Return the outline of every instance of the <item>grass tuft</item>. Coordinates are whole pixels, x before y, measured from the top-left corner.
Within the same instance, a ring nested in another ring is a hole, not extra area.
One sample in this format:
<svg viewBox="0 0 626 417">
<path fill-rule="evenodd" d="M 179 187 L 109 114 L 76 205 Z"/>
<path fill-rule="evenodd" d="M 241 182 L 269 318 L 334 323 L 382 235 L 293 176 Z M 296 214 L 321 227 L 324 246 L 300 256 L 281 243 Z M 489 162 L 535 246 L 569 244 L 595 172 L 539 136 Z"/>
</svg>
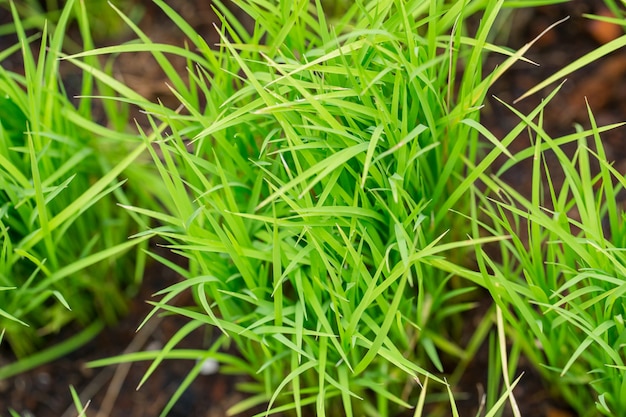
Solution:
<svg viewBox="0 0 626 417">
<path fill-rule="evenodd" d="M 623 176 L 607 160 L 598 126 L 589 108 L 591 130 L 585 130 L 579 126 L 575 134 L 553 139 L 543 129 L 540 118 L 528 117 L 512 109 L 533 134 L 533 147 L 514 156 L 518 162 L 533 157 L 532 196 L 524 196 L 497 177 L 483 177 L 488 191 L 477 193 L 477 204 L 493 223 L 489 233 L 510 235 L 510 240 L 500 242 L 496 255 L 480 249 L 477 253 L 481 270 L 494 299 L 502 309 L 509 337 L 540 370 L 546 380 L 553 382 L 568 402 L 581 416 L 612 415 L 624 407 L 624 359 L 621 352 L 626 334 L 623 330 L 624 303 L 620 301 L 624 294 L 626 265 L 623 236 L 625 215 L 618 198 L 626 184 Z M 576 153 L 567 155 L 562 148 L 569 143 L 576 144 Z M 558 165 L 546 163 L 548 151 L 557 157 Z M 507 164 L 500 173 L 513 168 L 514 164 Z"/>
<path fill-rule="evenodd" d="M 234 343 L 246 363 L 230 360 L 229 372 L 248 373 L 256 382 L 240 387 L 252 396 L 230 411 L 234 413 L 265 403 L 265 415 L 291 410 L 300 416 L 308 409 L 325 416 L 341 409 L 348 415 L 390 415 L 452 388 L 443 378 L 446 371 L 459 376 L 470 351 L 459 343 L 459 316 L 473 309 L 476 286 L 487 286 L 482 275 L 468 272 L 467 258 L 477 246 L 503 240 L 502 236 L 470 238 L 466 218 L 455 213 L 469 213 L 473 185 L 516 136 L 499 141 L 479 124 L 479 110 L 489 88 L 501 72 L 482 76 L 482 62 L 488 50 L 508 56 L 505 67 L 521 59 L 525 50 L 514 53 L 490 43 L 492 27 L 504 5 L 502 1 L 462 2 L 354 2 L 339 15 L 325 14 L 322 2 L 236 2 L 256 23 L 249 32 L 217 1 L 215 8 L 221 15 L 220 42 L 213 50 L 165 2 L 155 0 L 196 49 L 179 50 L 154 43 L 135 25 L 131 25 L 142 43 L 125 45 L 119 52 L 150 51 L 171 81 L 172 91 L 183 107 L 180 113 L 136 99 L 135 93 L 95 70 L 93 75 L 170 127 L 169 133 L 156 136 L 157 149 L 149 148 L 168 195 L 165 204 L 170 214 L 139 207 L 127 208 L 164 223 L 153 231 L 169 242 L 169 247 L 189 260 L 185 282 L 164 289 L 151 315 L 159 311 L 183 315 L 192 320 L 155 359 L 153 367 L 165 359 L 178 355 L 174 345 L 192 329 L 205 324 L 218 330 L 216 345 L 207 355 L 217 360 L 221 350 Z M 184 56 L 191 64 L 183 76 L 173 69 L 162 52 Z M 197 304 L 187 307 L 175 307 L 168 302 L 183 291 L 191 291 Z M 116 51 L 112 47 L 88 51 L 66 58 L 87 69 L 80 60 Z M 515 384 L 507 384 L 502 393 L 489 397 L 488 409 L 502 405 Z M 466 36 L 468 18 L 485 13 L 474 37 Z M 471 345 L 474 352 L 488 334 L 489 320 Z M 424 394 L 420 381 L 438 385 L 431 394 Z M 484 134 L 496 145 L 489 152 L 479 135 Z M 164 416 L 178 398 L 176 393 L 163 412 Z M 448 367 L 459 360 L 459 373 Z M 136 355 L 115 359 L 122 361 L 138 359 Z"/>
<path fill-rule="evenodd" d="M 23 75 L 0 68 L 0 239 L 0 323 L 4 336 L 19 360 L 0 369 L 4 378 L 70 351 L 94 336 L 104 323 L 113 323 L 126 309 L 127 299 L 142 278 L 145 261 L 143 253 L 149 236 L 127 239 L 147 224 L 141 216 L 124 211 L 117 204 L 138 204 L 145 194 L 131 190 L 135 185 L 125 180 L 149 177 L 149 169 L 135 170 L 146 145 L 129 133 L 114 133 L 101 126 L 91 129 L 99 115 L 90 98 L 75 100 L 67 95 L 68 83 L 58 75 L 66 30 L 72 17 L 85 36 L 84 47 L 93 48 L 84 2 L 68 1 L 52 30 L 46 24 L 39 39 L 28 37 L 17 8 L 10 3 L 24 65 Z M 88 327 L 79 337 L 71 338 L 57 346 L 39 351 L 44 337 L 56 333 L 73 322 Z M 98 87 L 93 77 L 85 74 L 79 87 L 82 95 L 93 95 Z M 119 120 L 124 114 L 106 113 L 113 125 L 128 124 Z M 134 251 L 133 261 L 128 255 Z"/>
</svg>

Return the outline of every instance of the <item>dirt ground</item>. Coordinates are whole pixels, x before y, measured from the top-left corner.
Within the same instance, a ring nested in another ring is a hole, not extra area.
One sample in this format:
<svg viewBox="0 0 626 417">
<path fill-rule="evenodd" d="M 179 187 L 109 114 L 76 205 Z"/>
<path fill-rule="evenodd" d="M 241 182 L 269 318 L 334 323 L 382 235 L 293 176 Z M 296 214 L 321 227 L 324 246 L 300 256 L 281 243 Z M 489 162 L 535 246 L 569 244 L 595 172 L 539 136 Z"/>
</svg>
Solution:
<svg viewBox="0 0 626 417">
<path fill-rule="evenodd" d="M 177 281 L 178 277 L 157 265 L 149 269 L 139 294 L 131 303 L 129 313 L 116 327 L 107 329 L 91 342 L 64 358 L 7 380 L 0 380 L 0 416 L 8 415 L 8 409 L 14 409 L 23 416 L 52 417 L 74 417 L 76 413 L 71 401 L 68 386 L 73 385 L 84 401 L 91 400 L 87 415 L 98 417 L 155 417 L 194 364 L 183 361 L 170 361 L 162 365 L 140 390 L 134 389 L 150 363 L 93 369 L 84 366 L 88 361 L 112 356 L 125 352 L 138 351 L 162 347 L 185 321 L 179 317 L 169 317 L 152 322 L 142 332 L 134 332 L 151 307 L 144 302 L 151 299 L 153 293 Z M 597 25 L 582 17 L 583 13 L 603 13 L 602 1 L 575 0 L 561 5 L 531 9 L 518 14 L 511 22 L 511 33 L 507 44 L 516 49 L 533 38 L 548 26 L 566 16 L 571 18 L 541 38 L 527 56 L 542 67 L 517 64 L 493 87 L 490 93 L 509 103 L 533 86 L 578 57 L 604 44 L 612 35 L 612 28 Z M 626 120 L 626 51 L 620 51 L 570 76 L 557 98 L 547 108 L 544 123 L 550 133 L 556 135 L 573 132 L 575 122 L 588 127 L 585 104 L 586 96 L 600 125 Z M 173 417 L 225 417 L 225 410 L 244 397 L 235 391 L 235 384 L 243 378 L 219 373 L 199 376 L 169 415 Z M 523 416 L 544 417 L 574 417 L 574 413 L 567 409 L 539 379 L 536 373 L 522 362 L 526 375 L 515 392 Z M 149 58 L 129 57 L 121 59 L 119 76 L 144 96 L 166 98 L 167 90 L 160 72 Z M 474 416 L 478 405 L 477 392 L 485 383 L 485 355 L 479 353 L 457 390 L 467 392 L 467 400 L 458 403 L 461 416 Z M 170 1 L 188 21 L 211 39 L 211 22 L 216 20 L 207 1 Z M 156 7 L 147 5 L 141 25 L 155 42 L 180 43 L 180 37 Z M 504 106 L 490 97 L 482 121 L 497 137 L 503 137 L 519 120 Z M 606 133 L 603 138 L 608 153 L 620 172 L 626 172 L 626 132 L 622 129 Z M 504 177 L 515 187 L 522 190 L 530 188 L 529 166 L 522 164 Z M 206 348 L 208 336 L 199 330 L 184 342 L 184 347 Z M 542 92 L 518 104 L 517 108 L 524 112 L 530 111 L 547 93 Z M 526 147 L 529 141 L 522 136 L 512 144 L 512 152 Z M 12 359 L 5 346 L 0 348 L 0 366 Z M 12 40 L 0 37 L 0 48 L 6 47 Z M 67 329 L 57 340 L 70 335 L 76 329 Z M 0 23 L 7 21 L 4 11 L 0 11 Z M 501 60 L 495 57 L 487 65 L 497 65 Z M 191 300 L 178 299 L 177 303 L 184 305 Z"/>
</svg>

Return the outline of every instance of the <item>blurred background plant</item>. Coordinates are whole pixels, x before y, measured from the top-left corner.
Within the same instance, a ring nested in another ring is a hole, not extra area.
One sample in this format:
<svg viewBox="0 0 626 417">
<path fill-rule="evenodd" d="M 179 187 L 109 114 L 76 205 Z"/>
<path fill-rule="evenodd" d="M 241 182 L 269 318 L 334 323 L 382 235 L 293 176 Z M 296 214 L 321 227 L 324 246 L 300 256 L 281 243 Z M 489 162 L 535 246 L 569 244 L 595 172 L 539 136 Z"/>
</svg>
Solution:
<svg viewBox="0 0 626 417">
<path fill-rule="evenodd" d="M 95 334 L 103 322 L 111 324 L 125 311 L 128 297 L 132 295 L 142 277 L 145 258 L 141 249 L 146 247 L 147 237 L 127 239 L 146 223 L 138 215 L 124 211 L 117 205 L 150 201 L 144 186 L 136 186 L 150 180 L 150 169 L 139 161 L 146 145 L 128 130 L 129 123 L 127 105 L 96 106 L 89 96 L 109 91 L 104 84 L 97 82 L 88 74 L 83 74 L 78 87 L 80 98 L 72 98 L 67 95 L 65 81 L 59 76 L 59 62 L 66 37 L 66 29 L 71 16 L 79 26 L 85 49 L 93 48 L 86 6 L 82 3 L 70 1 L 50 33 L 45 25 L 42 31 L 28 38 L 16 6 L 11 7 L 18 44 L 0 52 L 0 63 L 16 52 L 23 55 L 23 74 L 0 69 L 0 232 L 1 240 L 0 263 L 0 328 L 4 329 L 4 337 L 20 360 L 18 366 L 34 366 L 26 356 L 36 352 L 42 358 L 42 338 L 55 333 L 72 323 L 88 326 L 84 337 Z M 118 131 L 96 124 L 104 119 L 110 127 L 122 127 Z M 8 368 L 1 368 L 0 374 L 7 376 Z M 77 339 L 74 345 L 66 345 L 66 349 L 76 348 Z M 98 68 L 98 61 L 94 59 L 90 63 Z M 38 44 L 31 49 L 31 41 Z"/>
<path fill-rule="evenodd" d="M 11 4 L 16 8 L 21 18 L 21 26 L 28 30 L 42 30 L 46 24 L 51 31 L 55 27 L 67 2 L 66 0 L 0 0 L 0 12 L 10 14 Z M 108 0 L 84 0 L 86 17 L 89 21 L 90 31 L 90 36 L 100 42 L 106 39 L 118 39 L 127 31 L 127 27 L 110 6 Z M 140 2 L 133 0 L 118 0 L 111 2 L 127 13 L 134 19 L 138 20 L 143 13 L 143 8 Z M 65 41 L 64 49 L 74 52 L 83 45 L 68 37 Z M 13 23 L 5 22 L 0 27 L 0 35 L 13 32 Z M 68 24 L 72 24 L 78 18 L 72 12 L 68 18 Z"/>
</svg>

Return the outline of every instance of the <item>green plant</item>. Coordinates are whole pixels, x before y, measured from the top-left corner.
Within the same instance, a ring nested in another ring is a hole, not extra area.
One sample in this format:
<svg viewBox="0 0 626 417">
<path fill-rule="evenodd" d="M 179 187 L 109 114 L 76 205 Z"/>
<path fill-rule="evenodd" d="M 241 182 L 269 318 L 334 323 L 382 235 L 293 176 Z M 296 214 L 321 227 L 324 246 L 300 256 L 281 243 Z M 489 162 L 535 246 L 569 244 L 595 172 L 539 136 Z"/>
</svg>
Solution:
<svg viewBox="0 0 626 417">
<path fill-rule="evenodd" d="M 590 129 L 577 128 L 575 133 L 553 139 L 543 127 L 543 110 L 560 88 L 556 88 L 537 108 L 527 115 L 506 104 L 522 121 L 501 141 L 506 142 L 526 129 L 532 136 L 532 146 L 514 155 L 493 175 L 480 177 L 486 188 L 475 191 L 476 198 L 471 215 L 474 236 L 510 236 L 498 243 L 498 250 L 476 247 L 478 265 L 488 289 L 508 323 L 507 332 L 515 350 L 522 351 L 541 372 L 543 376 L 582 416 L 613 415 L 626 407 L 626 368 L 624 364 L 624 288 L 626 288 L 624 210 L 618 197 L 626 185 L 623 173 L 618 172 L 607 159 L 600 135 L 605 131 L 621 127 L 626 123 L 598 127 L 589 108 Z M 576 60 L 527 92 L 519 100 L 539 91 L 576 70 L 626 45 L 625 35 Z M 531 195 L 523 195 L 500 178 L 502 174 L 531 157 L 534 164 L 529 176 L 532 186 Z M 577 146 L 575 154 L 567 154 L 563 148 L 574 142 Z M 547 163 L 546 153 L 555 155 L 559 164 Z"/>
<path fill-rule="evenodd" d="M 44 27 L 54 28 L 60 18 L 62 12 L 70 2 L 63 0 L 0 0 L 0 9 L 10 12 L 11 7 L 15 7 L 21 17 L 20 25 L 27 29 L 33 29 L 41 31 Z M 109 7 L 107 0 L 89 0 L 85 8 L 85 17 L 89 20 L 90 30 L 90 36 L 97 40 L 101 40 L 109 38 L 117 38 L 124 33 L 125 27 L 121 21 L 117 18 L 117 14 Z M 129 0 L 119 0 L 114 3 L 131 15 L 133 19 L 138 20 L 143 13 L 140 2 Z M 65 39 L 65 48 L 75 52 L 80 51 L 80 45 L 75 44 L 71 39 Z M 13 33 L 13 25 L 7 23 L 4 26 L 0 25 L 0 34 Z M 76 21 L 74 14 L 70 14 L 67 21 L 62 25 L 71 24 Z"/>
<path fill-rule="evenodd" d="M 590 110 L 591 130 L 578 129 L 574 134 L 554 139 L 545 132 L 540 117 L 523 115 L 514 110 L 535 135 L 533 147 L 513 156 L 516 163 L 530 157 L 534 159 L 532 196 L 524 196 L 496 177 L 482 179 L 488 184 L 487 193 L 477 193 L 478 203 L 494 223 L 486 229 L 499 236 L 508 234 L 512 239 L 498 243 L 500 247 L 495 258 L 478 249 L 479 264 L 494 299 L 506 314 L 510 339 L 538 366 L 546 380 L 551 381 L 581 416 L 597 415 L 598 410 L 605 415 L 613 415 L 625 407 L 626 384 L 624 358 L 624 292 L 626 287 L 625 216 L 617 201 L 617 195 L 626 185 L 623 174 L 619 173 L 607 161 L 600 136 L 601 129 L 597 127 Z M 558 157 L 559 167 L 548 165 L 544 156 L 549 150 Z M 577 143 L 577 151 L 572 157 L 561 149 L 567 143 Z M 500 174 L 514 166 L 513 160 L 501 169 Z M 562 170 L 563 184 L 556 182 L 553 177 L 561 177 L 557 170 Z M 596 164 L 600 167 L 594 174 L 592 167 Z M 608 126 L 613 129 L 624 124 Z"/>
<path fill-rule="evenodd" d="M 0 287 L 0 328 L 15 354 L 23 359 L 0 369 L 0 376 L 4 377 L 71 350 L 97 332 L 103 322 L 111 323 L 126 309 L 126 300 L 142 277 L 145 256 L 141 250 L 147 244 L 147 236 L 131 239 L 127 237 L 147 225 L 141 217 L 121 209 L 116 205 L 150 201 L 140 187 L 124 186 L 125 177 L 140 182 L 150 178 L 150 170 L 141 166 L 140 159 L 146 145 L 130 133 L 118 133 L 97 125 L 92 98 L 80 98 L 75 104 L 66 94 L 64 82 L 59 76 L 59 64 L 67 21 L 75 11 L 86 48 L 92 48 L 85 6 L 69 1 L 52 34 L 43 29 L 37 54 L 30 51 L 32 38 L 27 37 L 16 8 L 12 7 L 16 33 L 21 44 L 0 53 L 0 61 L 21 49 L 24 65 L 24 75 L 0 69 Z M 41 337 L 56 332 L 73 321 L 88 327 L 83 334 L 57 347 L 39 353 Z M 104 109 L 109 126 L 128 126 L 124 105 L 119 103 Z M 96 91 L 96 82 L 88 73 L 82 76 L 81 96 L 90 96 Z M 133 262 L 125 254 L 133 249 L 135 253 Z M 98 91 L 107 91 L 105 85 L 99 84 Z M 33 358 L 23 358 L 37 351 Z"/>
<path fill-rule="evenodd" d="M 513 52 L 489 43 L 492 28 L 504 1 L 442 2 L 369 1 L 352 3 L 341 16 L 326 17 L 320 2 L 236 2 L 257 23 L 249 33 L 219 1 L 221 44 L 214 50 L 164 2 L 156 0 L 188 39 L 195 50 L 154 43 L 121 13 L 142 41 L 79 53 L 67 59 L 115 89 L 124 99 L 143 107 L 152 117 L 170 126 L 167 135 L 158 136 L 151 153 L 169 197 L 163 201 L 169 212 L 128 205 L 129 212 L 150 216 L 162 224 L 153 231 L 170 242 L 170 248 L 190 261 L 187 269 L 160 259 L 187 279 L 163 290 L 154 310 L 183 315 L 191 319 L 162 351 L 135 354 L 94 363 L 99 366 L 117 361 L 154 359 L 144 381 L 164 359 L 179 357 L 198 359 L 198 363 L 164 411 L 163 415 L 199 372 L 206 357 L 221 361 L 224 371 L 250 374 L 254 381 L 239 387 L 252 396 L 231 411 L 240 411 L 258 404 L 268 404 L 268 414 L 291 410 L 300 416 L 307 407 L 324 414 L 388 416 L 419 401 L 419 382 L 430 379 L 446 392 L 445 370 L 456 378 L 490 330 L 493 313 L 486 317 L 468 347 L 455 343 L 463 327 L 462 313 L 472 309 L 474 286 L 487 286 L 482 275 L 466 269 L 473 246 L 500 240 L 504 237 L 466 239 L 471 230 L 464 217 L 453 212 L 469 213 L 473 184 L 507 148 L 479 124 L 479 110 L 490 85 L 530 47 Z M 82 60 L 96 55 L 150 51 L 169 78 L 183 109 L 174 111 L 148 101 Z M 491 372 L 489 406 L 492 416 L 511 391 L 508 361 L 493 359 L 503 368 L 504 388 L 497 372 Z M 206 351 L 178 350 L 175 345 L 190 332 L 204 325 L 216 330 L 214 344 Z M 482 61 L 488 51 L 509 57 L 495 72 L 482 76 Z M 195 306 L 172 307 L 168 301 L 185 290 L 193 292 Z M 164 54 L 176 54 L 189 60 L 188 73 L 179 74 Z M 484 14 L 474 37 L 467 35 L 465 21 L 478 13 Z M 481 133 L 493 142 L 493 151 L 478 139 Z M 242 357 L 223 353 L 233 343 Z M 460 365 L 446 369 L 443 354 Z"/>
<path fill-rule="evenodd" d="M 572 379 L 553 378 L 550 370 L 543 372 L 581 412 L 590 410 L 586 383 L 601 393 L 597 400 L 601 411 L 621 409 L 624 367 L 620 353 L 623 344 L 622 295 L 623 258 L 599 225 L 606 210 L 613 239 L 624 235 L 611 174 L 621 181 L 602 153 L 597 128 L 553 141 L 536 122 L 550 97 L 501 141 L 479 124 L 479 110 L 489 86 L 531 46 L 513 52 L 491 44 L 493 25 L 505 4 L 511 7 L 544 3 L 491 1 L 444 2 L 362 1 L 349 4 L 336 16 L 325 16 L 321 1 L 277 2 L 241 1 L 237 4 L 257 22 L 250 32 L 219 2 L 221 44 L 214 49 L 164 2 L 156 0 L 194 47 L 184 48 L 153 43 L 128 17 L 120 13 L 142 42 L 100 48 L 66 58 L 99 81 L 101 88 L 114 99 L 103 101 L 107 109 L 129 102 L 144 108 L 154 126 L 135 151 L 148 150 L 159 173 L 163 208 L 153 206 L 147 198 L 123 202 L 129 215 L 151 217 L 161 224 L 139 235 L 159 234 L 190 263 L 186 269 L 153 255 L 187 279 L 159 292 L 154 312 L 185 315 L 191 319 L 161 351 L 139 353 L 96 362 L 94 366 L 129 360 L 154 360 L 143 381 L 168 357 L 199 360 L 162 414 L 166 413 L 210 357 L 222 362 L 224 372 L 247 373 L 254 381 L 239 387 L 252 395 L 232 412 L 267 403 L 267 413 L 313 409 L 319 414 L 386 416 L 417 403 L 415 415 L 442 411 L 425 406 L 425 401 L 441 402 L 441 392 L 457 416 L 452 387 L 482 342 L 490 335 L 491 355 L 487 401 L 488 415 L 496 415 L 507 398 L 516 409 L 511 395 L 518 357 L 522 351 L 538 366 L 557 368 Z M 175 111 L 148 101 L 103 71 L 94 57 L 141 51 L 151 53 L 169 78 L 172 92 L 183 105 Z M 540 161 L 544 148 L 557 152 L 569 181 L 560 191 L 548 181 L 548 200 L 542 200 L 541 162 L 535 164 L 533 197 L 528 199 L 488 173 L 497 157 L 505 154 L 513 160 L 534 156 Z M 467 346 L 455 343 L 464 325 L 463 313 L 473 308 L 475 286 L 488 289 L 497 304 L 483 319 Z M 200 326 L 213 332 L 213 345 L 206 350 L 177 350 L 177 343 Z M 575 62 L 536 87 L 541 88 L 585 64 L 624 45 L 622 38 Z M 534 148 L 512 156 L 506 147 L 529 125 L 538 137 Z M 585 138 L 594 134 L 602 174 L 590 175 Z M 487 51 L 508 56 L 501 67 L 483 76 L 481 68 Z M 582 149 L 572 162 L 559 151 L 559 144 L 579 140 Z M 183 291 L 192 291 L 196 304 L 179 308 L 168 303 Z M 188 60 L 188 73 L 178 73 L 165 54 L 180 55 Z M 71 121 L 93 132 L 101 128 L 69 111 Z M 469 36 L 466 21 L 482 12 L 476 34 Z M 527 220 L 532 244 L 526 247 L 519 224 Z M 492 259 L 483 248 L 489 242 L 502 250 Z M 476 248 L 478 272 L 469 269 L 472 249 Z M 563 215 L 575 206 L 581 215 L 580 221 Z M 223 353 L 234 343 L 240 356 Z M 566 349 L 573 348 L 570 362 L 562 363 Z M 541 349 L 525 337 L 530 333 L 541 342 Z M 586 372 L 593 370 L 601 377 L 591 382 Z M 505 331 L 514 343 L 506 349 Z M 477 179 L 488 187 L 477 191 Z"/>
</svg>

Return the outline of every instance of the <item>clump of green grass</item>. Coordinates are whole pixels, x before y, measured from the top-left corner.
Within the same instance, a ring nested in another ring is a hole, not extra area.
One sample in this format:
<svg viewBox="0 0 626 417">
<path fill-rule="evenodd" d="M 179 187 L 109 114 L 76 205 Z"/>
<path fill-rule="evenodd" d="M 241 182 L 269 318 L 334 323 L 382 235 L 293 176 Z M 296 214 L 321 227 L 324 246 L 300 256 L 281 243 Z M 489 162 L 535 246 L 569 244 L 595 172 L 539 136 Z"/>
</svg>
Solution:
<svg viewBox="0 0 626 417">
<path fill-rule="evenodd" d="M 479 193 L 478 204 L 493 222 L 491 233 L 511 236 L 510 240 L 500 242 L 496 257 L 479 250 L 479 264 L 494 299 L 501 308 L 508 322 L 507 330 L 510 338 L 536 365 L 581 416 L 614 415 L 625 407 L 626 382 L 623 349 L 626 333 L 624 329 L 624 293 L 626 286 L 626 255 L 624 251 L 625 214 L 616 197 L 626 185 L 624 178 L 607 160 L 600 135 L 601 131 L 621 125 L 598 128 L 590 110 L 591 130 L 578 129 L 576 133 L 560 138 L 551 138 L 543 128 L 540 117 L 519 115 L 532 132 L 534 140 L 533 147 L 515 155 L 515 162 L 533 157 L 532 196 L 524 196 L 496 177 L 484 179 L 488 186 L 488 193 Z M 549 166 L 544 158 L 548 150 L 557 156 L 560 167 Z M 567 143 L 577 143 L 577 152 L 570 157 L 561 149 Z M 560 177 L 558 170 L 562 170 L 563 184 L 555 183 L 553 176 Z M 512 162 L 502 168 L 501 173 L 515 166 Z M 595 173 L 592 166 L 600 166 Z"/>
<path fill-rule="evenodd" d="M 145 257 L 140 249 L 146 247 L 147 237 L 127 238 L 147 223 L 139 216 L 123 210 L 117 205 L 148 201 L 139 186 L 134 191 L 124 186 L 125 178 L 144 181 L 150 177 L 150 171 L 140 167 L 140 156 L 146 145 L 129 133 L 118 133 L 96 124 L 92 98 L 77 99 L 76 105 L 66 93 L 63 80 L 59 78 L 59 63 L 68 20 L 74 12 L 87 48 L 92 48 L 85 5 L 69 1 L 52 34 L 45 27 L 39 38 L 40 45 L 35 53 L 25 32 L 16 8 L 12 7 L 14 28 L 21 43 L 0 53 L 0 62 L 19 50 L 23 54 L 24 74 L 13 73 L 0 68 L 0 285 L 0 328 L 15 354 L 21 358 L 37 352 L 35 356 L 0 369 L 0 375 L 4 377 L 62 354 L 94 335 L 104 322 L 111 323 L 125 311 L 127 298 L 142 277 Z M 48 351 L 41 352 L 41 338 L 76 322 L 88 327 L 82 335 Z M 110 126 L 128 126 L 122 103 L 103 109 Z M 94 95 L 97 82 L 88 74 L 83 74 L 81 95 Z M 135 250 L 134 261 L 125 255 Z M 101 83 L 99 91 L 108 91 Z M 95 59 L 90 64 L 98 65 Z"/>
<path fill-rule="evenodd" d="M 593 405 L 606 416 L 625 408 L 623 295 L 624 291 L 624 215 L 614 200 L 626 182 L 606 160 L 599 134 L 607 128 L 593 128 L 554 140 L 541 127 L 541 114 L 551 95 L 501 141 L 480 124 L 480 108 L 490 85 L 531 46 L 513 52 L 492 44 L 494 23 L 505 6 L 536 5 L 543 2 L 362 1 L 339 4 L 336 15 L 326 15 L 322 1 L 236 2 L 256 23 L 250 32 L 218 1 L 220 44 L 213 48 L 162 0 L 155 1 L 188 38 L 188 48 L 153 43 L 125 14 L 119 14 L 142 41 L 93 50 L 85 4 L 69 1 L 50 35 L 45 25 L 36 57 L 32 52 L 16 9 L 12 8 L 21 45 L 0 54 L 0 59 L 22 48 L 24 76 L 0 70 L 1 146 L 0 251 L 0 339 L 6 338 L 17 354 L 31 353 L 36 339 L 76 320 L 91 327 L 60 345 L 0 370 L 4 377 L 71 350 L 98 331 L 101 318 L 110 322 L 123 310 L 125 290 L 140 280 L 146 253 L 136 250 L 134 268 L 120 258 L 126 251 L 144 248 L 149 236 L 156 233 L 189 262 L 185 269 L 151 254 L 186 279 L 161 291 L 152 313 L 179 314 L 191 319 L 161 351 L 139 353 L 93 363 L 97 365 L 129 360 L 154 360 L 142 383 L 167 358 L 196 359 L 197 364 L 162 413 L 166 413 L 210 358 L 220 361 L 224 372 L 249 374 L 252 381 L 238 387 L 251 396 L 230 411 L 234 413 L 262 404 L 272 413 L 389 416 L 414 406 L 414 415 L 439 415 L 445 410 L 457 416 L 455 384 L 480 345 L 488 338 L 490 349 L 485 415 L 497 416 L 506 400 L 519 415 L 513 394 L 518 357 L 524 352 L 582 415 L 594 415 Z M 150 102 L 113 78 L 98 62 L 100 55 L 149 51 L 167 75 L 181 107 L 175 110 Z M 68 99 L 58 73 L 65 28 L 74 12 L 80 27 L 86 52 L 64 58 L 85 70 L 77 106 Z M 522 196 L 495 176 L 488 175 L 494 161 L 503 154 L 511 158 L 500 173 L 522 158 L 535 157 L 532 196 Z M 495 302 L 464 346 L 458 342 L 479 286 L 489 290 Z M 534 89 L 539 89 L 587 63 L 625 45 L 622 37 L 563 69 Z M 208 350 L 177 350 L 177 343 L 200 326 L 214 334 Z M 153 126 L 139 137 L 126 132 L 128 104 L 140 106 Z M 514 156 L 506 146 L 528 127 L 536 136 L 534 146 Z M 543 156 L 548 149 L 557 155 L 566 179 L 557 187 Z M 491 73 L 482 74 L 482 61 L 488 52 L 504 54 L 505 62 Z M 100 94 L 109 129 L 94 123 L 94 94 Z M 184 290 L 193 293 L 194 305 L 179 307 L 169 303 Z M 178 74 L 166 53 L 186 57 L 189 71 Z M 559 147 L 576 140 L 579 151 L 570 159 Z M 468 33 L 467 19 L 483 14 L 475 33 Z M 147 151 L 159 175 L 141 162 Z M 597 175 L 589 168 L 594 158 L 600 166 Z M 468 269 L 474 252 L 478 271 Z M 483 247 L 489 243 L 499 249 L 495 255 Z M 151 230 L 144 217 L 160 222 Z M 240 355 L 224 353 L 234 344 Z"/>
<path fill-rule="evenodd" d="M 161 291 L 154 310 L 183 315 L 191 319 L 162 351 L 140 353 L 94 363 L 98 366 L 116 361 L 154 359 L 144 381 L 164 359 L 186 357 L 199 361 L 164 411 L 163 416 L 200 371 L 205 358 L 218 359 L 224 372 L 247 373 L 254 381 L 238 387 L 252 396 L 232 409 L 233 413 L 266 403 L 268 414 L 289 411 L 301 416 L 307 408 L 319 414 L 390 416 L 423 400 L 437 401 L 437 392 L 452 392 L 443 376 L 453 372 L 452 385 L 489 331 L 494 313 L 487 316 L 467 347 L 456 343 L 464 325 L 463 314 L 473 308 L 475 286 L 487 286 L 482 276 L 465 268 L 474 247 L 503 237 L 467 239 L 472 230 L 464 217 L 453 212 L 469 213 L 472 185 L 506 149 L 507 143 L 496 140 L 479 122 L 479 109 L 491 84 L 530 47 L 514 52 L 490 44 L 493 25 L 504 2 L 354 2 L 339 16 L 326 16 L 320 2 L 236 2 L 257 24 L 248 32 L 219 1 L 221 43 L 214 49 L 164 2 L 155 0 L 188 38 L 189 49 L 156 44 L 122 14 L 142 42 L 89 51 L 68 58 L 110 85 L 126 100 L 144 107 L 151 119 L 165 122 L 170 129 L 149 148 L 169 197 L 163 201 L 169 212 L 128 205 L 128 211 L 156 218 L 162 225 L 152 231 L 169 241 L 170 248 L 190 261 L 187 269 L 160 259 L 187 279 Z M 153 104 L 81 60 L 95 55 L 150 51 L 167 75 L 182 108 L 175 111 Z M 503 370 L 504 386 L 497 371 L 490 380 L 489 415 L 494 415 L 513 389 L 505 348 L 493 357 Z M 177 350 L 176 344 L 199 326 L 213 328 L 215 343 L 206 351 Z M 482 63 L 487 51 L 506 55 L 503 65 L 490 74 L 482 75 Z M 164 53 L 184 56 L 189 62 L 187 74 L 178 74 Z M 168 303 L 184 290 L 192 292 L 196 304 L 181 308 Z M 473 37 L 466 32 L 466 20 L 480 12 L 484 15 Z M 427 394 L 421 384 L 428 379 L 441 388 Z M 233 343 L 241 356 L 223 353 Z M 494 143 L 488 154 L 481 134 Z M 445 368 L 443 356 L 459 367 Z"/>
</svg>

